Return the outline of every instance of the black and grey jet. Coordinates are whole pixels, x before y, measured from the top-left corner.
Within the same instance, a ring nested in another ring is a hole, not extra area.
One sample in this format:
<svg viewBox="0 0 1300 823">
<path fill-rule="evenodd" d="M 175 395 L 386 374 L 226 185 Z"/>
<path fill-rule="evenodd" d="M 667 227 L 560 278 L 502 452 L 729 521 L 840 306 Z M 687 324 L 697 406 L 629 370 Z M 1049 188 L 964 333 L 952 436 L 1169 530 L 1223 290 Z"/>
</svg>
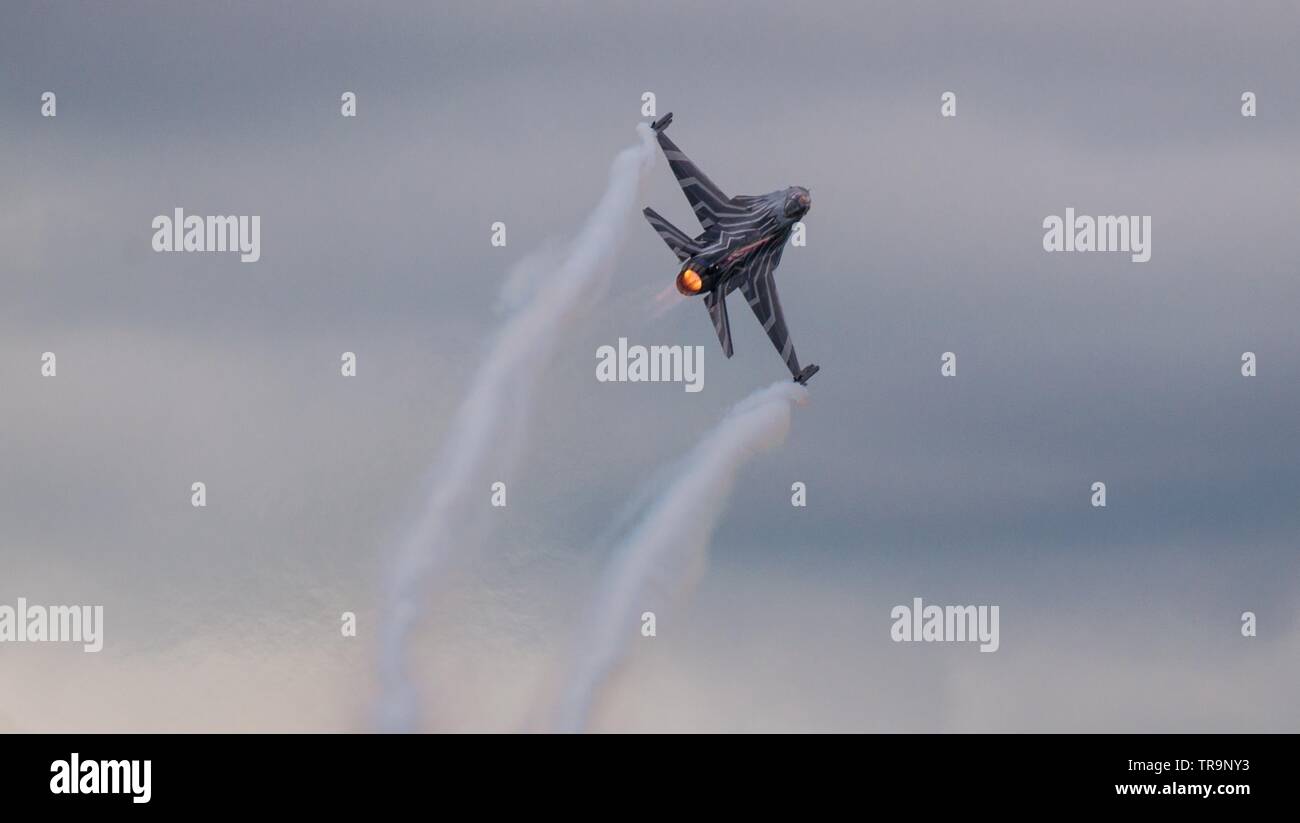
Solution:
<svg viewBox="0 0 1300 823">
<path fill-rule="evenodd" d="M 645 217 L 683 264 L 675 282 L 679 292 L 687 296 L 702 295 L 725 355 L 729 358 L 733 353 L 726 303 L 727 294 L 739 288 L 796 381 L 804 385 L 820 369 L 814 363 L 801 369 L 784 319 L 773 276 L 793 227 L 808 212 L 811 202 L 808 189 L 795 186 L 763 195 L 727 197 L 663 132 L 672 121 L 671 112 L 651 125 L 669 164 L 704 231 L 693 239 L 650 208 L 643 209 Z"/>
</svg>

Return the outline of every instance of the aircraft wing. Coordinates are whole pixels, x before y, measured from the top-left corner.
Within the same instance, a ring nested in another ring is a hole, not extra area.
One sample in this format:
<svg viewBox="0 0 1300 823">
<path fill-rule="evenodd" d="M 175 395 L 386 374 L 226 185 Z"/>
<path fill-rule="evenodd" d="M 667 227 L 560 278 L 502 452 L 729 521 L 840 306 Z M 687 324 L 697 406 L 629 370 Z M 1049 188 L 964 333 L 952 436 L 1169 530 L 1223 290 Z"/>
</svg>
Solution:
<svg viewBox="0 0 1300 823">
<path fill-rule="evenodd" d="M 656 131 L 658 141 L 673 173 L 706 233 L 716 225 L 743 214 L 743 210 L 732 203 L 731 199 L 697 167 L 664 132 L 672 117 L 670 113 L 651 126 Z"/>
<path fill-rule="evenodd" d="M 774 244 L 770 247 L 762 250 L 750 261 L 741 276 L 740 288 L 755 315 L 796 380 L 807 379 L 812 373 L 802 374 L 790 335 L 786 325 L 774 278 L 774 274 L 784 249 L 784 243 Z"/>
</svg>

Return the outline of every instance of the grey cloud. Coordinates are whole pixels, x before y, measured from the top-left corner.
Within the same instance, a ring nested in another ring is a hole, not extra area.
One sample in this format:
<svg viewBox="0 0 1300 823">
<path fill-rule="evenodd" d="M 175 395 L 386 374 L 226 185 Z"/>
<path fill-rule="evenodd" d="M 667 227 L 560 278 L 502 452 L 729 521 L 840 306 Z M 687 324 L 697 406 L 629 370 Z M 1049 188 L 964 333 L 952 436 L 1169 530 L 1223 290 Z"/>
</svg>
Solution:
<svg viewBox="0 0 1300 823">
<path fill-rule="evenodd" d="M 815 606 L 821 579 L 841 580 L 843 609 L 881 578 L 959 599 L 986 584 L 1042 624 L 1067 631 L 1090 614 L 1060 606 L 1077 589 L 1107 614 L 1147 602 L 1226 632 L 1252 606 L 1283 626 L 1294 613 L 1300 473 L 1294 419 L 1300 401 L 1296 217 L 1297 11 L 1277 4 L 1230 8 L 1211 3 L 906 5 L 666 2 L 612 8 L 541 4 L 256 4 L 178 9 L 148 4 L 14 6 L 0 30 L 2 304 L 0 308 L 0 600 L 24 594 L 103 599 L 133 689 L 174 672 L 170 652 L 196 643 L 220 673 L 260 664 L 223 649 L 239 615 L 251 615 L 275 649 L 302 649 L 301 625 L 329 632 L 342 608 L 372 609 L 380 557 L 398 532 L 496 316 L 497 291 L 515 260 L 546 242 L 570 238 L 602 189 L 612 156 L 631 141 L 643 90 L 676 115 L 673 137 L 729 192 L 754 193 L 796 183 L 812 188 L 808 247 L 787 252 L 779 285 L 800 357 L 824 366 L 783 450 L 756 459 L 738 478 L 752 516 L 732 500 L 712 549 L 718 563 L 775 566 L 763 593 L 781 615 Z M 653 231 L 633 225 L 604 313 L 561 346 L 548 374 L 496 547 L 474 562 L 429 628 L 431 671 L 523 672 L 540 679 L 569 612 L 604 561 L 599 536 L 630 494 L 743 396 L 782 371 L 759 328 L 735 315 L 736 358 L 724 361 L 697 305 L 649 314 L 676 267 Z M 1044 669 L 1114 671 L 1100 694 L 1202 674 L 1190 631 L 1172 659 L 1143 663 L 1150 635 L 1055 652 L 1049 637 L 998 653 L 986 672 L 921 656 L 882 687 L 893 721 L 856 699 L 870 660 L 815 708 L 756 687 L 743 715 L 709 716 L 735 679 L 765 671 L 738 658 L 711 669 L 708 647 L 674 645 L 633 666 L 675 696 L 658 711 L 636 709 L 645 684 L 629 683 L 610 727 L 953 728 L 1186 727 L 1204 703 L 1211 728 L 1232 728 L 1231 691 L 1254 677 L 1268 695 L 1296 682 L 1274 640 L 1213 653 L 1244 673 L 1215 677 L 1223 692 L 1185 691 L 1165 715 L 1143 700 L 1068 715 Z M 1065 209 L 1153 215 L 1153 261 L 1043 253 L 1041 220 Z M 178 205 L 195 212 L 262 214 L 263 260 L 151 252 L 149 220 Z M 594 383 L 594 349 L 619 338 L 706 346 L 705 389 Z M 818 624 L 792 621 L 742 648 L 807 671 L 789 689 L 813 689 L 854 650 L 850 632 L 810 646 Z M 348 727 L 367 694 L 363 654 L 332 663 L 345 695 L 314 705 L 311 726 Z M 749 583 L 706 584 L 690 617 L 705 635 L 747 631 L 731 610 Z M 523 686 L 484 695 L 470 722 L 501 729 L 524 719 Z M 661 160 L 642 199 L 684 226 L 691 216 Z M 52 728 L 54 707 L 8 692 L 0 711 L 15 728 Z M 121 715 L 127 727 L 171 727 L 180 715 L 143 706 Z M 446 726 L 476 698 L 469 685 L 429 713 Z M 198 515 L 186 504 L 192 479 L 209 480 L 212 505 Z M 971 691 L 908 691 L 907 678 L 932 675 Z M 811 507 L 794 513 L 787 504 L 791 481 L 808 482 Z M 1086 505 L 1092 480 L 1111 485 L 1105 512 Z M 341 351 L 359 352 L 355 382 L 336 376 Z M 361 95 L 355 122 L 337 116 L 342 90 Z M 59 117 L 38 117 L 40 91 L 59 92 Z M 958 91 L 959 117 L 939 119 L 939 93 Z M 1240 92 L 1259 93 L 1260 117 L 1238 116 Z M 511 245 L 489 248 L 488 225 L 506 221 Z M 958 352 L 959 377 L 939 378 L 939 354 Z M 38 356 L 58 352 L 60 377 L 41 379 Z M 1258 352 L 1260 376 L 1239 377 L 1239 355 Z M 1019 703 L 1001 702 L 997 690 L 1022 679 Z M 685 16 L 699 20 L 697 35 L 673 36 Z"/>
</svg>

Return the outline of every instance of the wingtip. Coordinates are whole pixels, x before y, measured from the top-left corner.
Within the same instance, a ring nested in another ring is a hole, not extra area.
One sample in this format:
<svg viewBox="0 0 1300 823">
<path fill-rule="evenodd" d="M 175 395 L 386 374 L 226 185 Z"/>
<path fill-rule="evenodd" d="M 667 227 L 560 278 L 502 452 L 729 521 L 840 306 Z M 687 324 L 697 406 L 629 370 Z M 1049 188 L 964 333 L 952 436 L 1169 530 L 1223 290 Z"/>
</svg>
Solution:
<svg viewBox="0 0 1300 823">
<path fill-rule="evenodd" d="M 817 364 L 810 364 L 801 370 L 798 374 L 794 376 L 793 380 L 801 385 L 806 386 L 808 381 L 821 369 Z"/>
<path fill-rule="evenodd" d="M 671 111 L 658 120 L 652 122 L 651 127 L 652 130 L 657 133 L 663 131 L 672 121 L 673 114 Z"/>
</svg>

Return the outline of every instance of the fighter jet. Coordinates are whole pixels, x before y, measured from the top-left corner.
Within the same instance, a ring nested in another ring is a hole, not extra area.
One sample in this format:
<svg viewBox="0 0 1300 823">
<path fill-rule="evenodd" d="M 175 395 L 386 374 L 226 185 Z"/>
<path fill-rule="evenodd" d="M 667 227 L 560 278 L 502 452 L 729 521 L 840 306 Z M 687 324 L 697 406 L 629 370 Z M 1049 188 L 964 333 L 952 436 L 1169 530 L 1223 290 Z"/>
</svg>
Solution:
<svg viewBox="0 0 1300 823">
<path fill-rule="evenodd" d="M 800 367 L 783 315 L 773 276 L 795 223 L 807 213 L 811 203 L 809 190 L 798 185 L 763 195 L 727 197 L 664 133 L 673 116 L 670 112 L 651 125 L 670 167 L 703 228 L 703 233 L 693 238 L 648 207 L 642 213 L 682 263 L 674 284 L 683 296 L 702 296 L 725 355 L 730 358 L 733 353 L 726 301 L 727 295 L 739 288 L 789 369 L 794 380 L 804 385 L 820 369 L 816 364 Z"/>
</svg>

